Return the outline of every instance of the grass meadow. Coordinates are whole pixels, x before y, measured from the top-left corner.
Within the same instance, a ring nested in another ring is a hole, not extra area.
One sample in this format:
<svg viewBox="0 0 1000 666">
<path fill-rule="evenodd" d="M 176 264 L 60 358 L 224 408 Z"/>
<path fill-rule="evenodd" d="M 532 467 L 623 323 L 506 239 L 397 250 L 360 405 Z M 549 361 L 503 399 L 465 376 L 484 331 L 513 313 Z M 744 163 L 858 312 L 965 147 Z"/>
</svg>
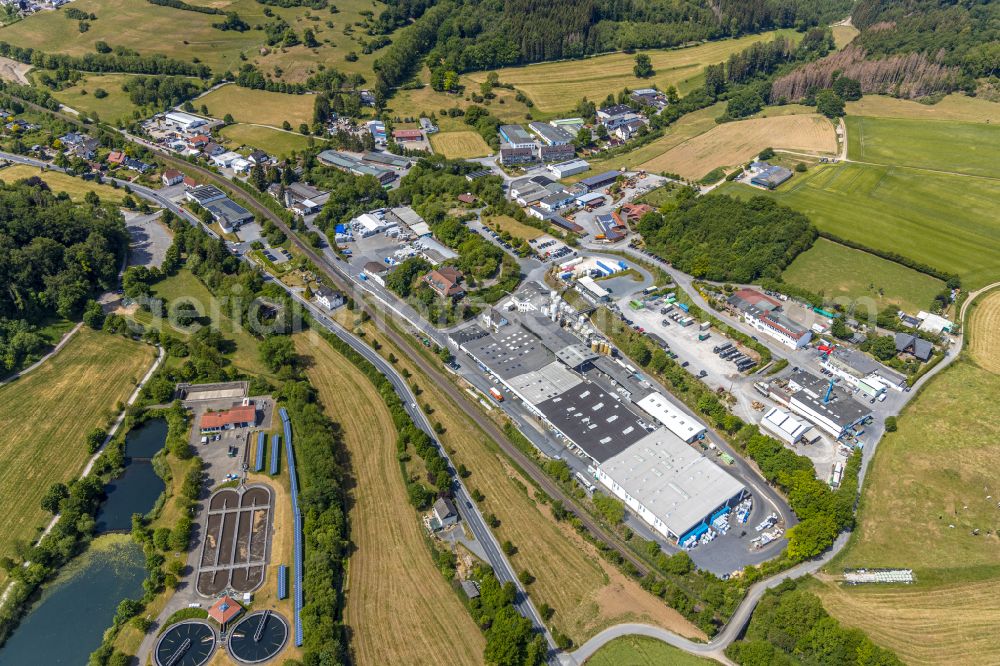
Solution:
<svg viewBox="0 0 1000 666">
<path fill-rule="evenodd" d="M 913 312 L 929 309 L 934 296 L 944 289 L 944 282 L 874 255 L 819 238 L 812 248 L 801 254 L 787 267 L 782 276 L 785 282 L 833 298 L 840 297 L 852 300 L 867 298 L 874 300 L 878 311 L 891 303 L 904 311 Z"/>
<path fill-rule="evenodd" d="M 196 107 L 206 106 L 211 116 L 221 118 L 228 112 L 237 123 L 251 123 L 281 127 L 284 121 L 288 121 L 296 131 L 301 123 L 312 124 L 315 96 L 271 92 L 240 87 L 234 84 L 221 87 L 199 98 L 195 103 Z"/>
<path fill-rule="evenodd" d="M 30 47 L 46 52 L 76 55 L 92 52 L 97 41 L 133 49 L 144 55 L 158 53 L 183 61 L 198 59 L 218 73 L 238 70 L 243 61 L 241 56 L 258 65 L 265 74 L 289 81 L 302 81 L 322 67 L 333 67 L 344 72 L 358 72 L 370 79 L 371 66 L 380 53 L 363 54 L 361 44 L 368 39 L 364 29 L 354 24 L 364 20 L 360 12 L 373 11 L 377 16 L 386 6 L 373 0 L 339 0 L 335 5 L 339 13 L 300 7 L 269 7 L 273 13 L 288 22 L 300 38 L 307 27 L 313 31 L 320 46 L 267 47 L 265 31 L 255 28 L 274 20 L 264 15 L 265 5 L 252 0 L 190 0 L 191 4 L 211 6 L 227 11 L 234 11 L 253 28 L 244 32 L 218 30 L 211 25 L 224 17 L 151 4 L 142 0 L 75 0 L 74 8 L 96 15 L 87 32 L 80 33 L 77 21 L 68 19 L 62 11 L 40 12 L 0 29 L 0 39 L 19 46 Z M 348 62 L 344 56 L 353 51 L 359 56 L 355 62 Z"/>
<path fill-rule="evenodd" d="M 32 166 L 19 164 L 13 164 L 0 170 L 0 180 L 9 183 L 36 176 L 40 177 L 55 192 L 65 192 L 75 201 L 82 201 L 88 192 L 93 191 L 97 193 L 103 201 L 116 203 L 120 203 L 126 195 L 123 189 L 113 187 L 88 181 L 59 172 L 44 170 Z"/>
<path fill-rule="evenodd" d="M 121 88 L 132 76 L 125 74 L 112 73 L 114 74 L 89 74 L 74 86 L 54 92 L 53 95 L 60 103 L 93 117 L 96 113 L 101 121 L 114 124 L 121 120 L 132 120 L 134 113 L 140 108 L 132 103 L 128 94 Z M 98 98 L 92 93 L 99 89 L 103 89 L 109 94 L 103 98 Z"/>
<path fill-rule="evenodd" d="M 446 652 L 448 664 L 481 664 L 484 639 L 463 604 L 437 569 L 424 541 L 424 529 L 408 500 L 397 457 L 395 428 L 390 414 L 373 385 L 358 369 L 313 332 L 295 336 L 296 350 L 310 362 L 307 372 L 329 416 L 342 426 L 353 478 L 350 538 L 355 548 L 348 563 L 345 621 L 352 631 L 353 662 L 360 666 L 402 663 L 433 663 Z"/>
<path fill-rule="evenodd" d="M 640 51 L 649 55 L 655 72 L 649 79 L 638 79 L 633 75 L 634 53 L 623 53 L 596 56 L 583 59 L 533 64 L 520 67 L 500 68 L 498 72 L 501 82 L 512 84 L 526 94 L 541 112 L 557 113 L 570 111 L 582 97 L 599 102 L 610 93 L 616 93 L 626 87 L 634 89 L 656 85 L 662 90 L 673 84 L 683 94 L 702 84 L 704 66 L 724 61 L 730 54 L 743 50 L 754 42 L 771 40 L 778 33 L 797 41 L 800 35 L 793 30 L 783 30 L 733 39 L 714 41 L 684 48 Z M 471 73 L 468 78 L 477 84 L 485 80 L 486 72 Z"/>
<path fill-rule="evenodd" d="M 260 126 L 236 123 L 223 128 L 220 133 L 227 141 L 230 148 L 249 147 L 258 148 L 272 155 L 283 157 L 287 156 L 294 151 L 302 151 L 308 148 L 310 144 L 310 138 L 300 134 Z"/>
<path fill-rule="evenodd" d="M 867 116 L 887 118 L 905 118 L 923 120 L 946 120 L 987 123 L 1000 123 L 1000 104 L 981 98 L 952 93 L 933 105 L 881 95 L 866 95 L 859 100 L 846 103 L 847 116 Z"/>
<path fill-rule="evenodd" d="M 912 169 L 854 164 L 816 166 L 806 174 L 796 174 L 791 181 L 771 192 L 736 183 L 726 183 L 718 192 L 745 197 L 761 195 L 769 196 L 807 215 L 818 228 L 877 249 L 894 252 L 942 270 L 959 274 L 966 288 L 975 289 L 1000 277 L 1000 222 L 995 213 L 1000 196 L 1000 180 L 934 173 Z"/>
<path fill-rule="evenodd" d="M 497 225 L 501 231 L 505 231 L 509 233 L 514 237 L 529 241 L 546 234 L 542 230 L 523 223 L 507 215 L 501 215 L 492 217 L 485 218 L 483 222 L 492 227 L 492 226 Z"/>
<path fill-rule="evenodd" d="M 434 152 L 442 154 L 448 158 L 465 158 L 482 157 L 492 153 L 492 149 L 477 132 L 470 130 L 439 132 L 430 135 L 430 141 Z"/>
<path fill-rule="evenodd" d="M 628 635 L 613 640 L 607 643 L 585 662 L 585 666 L 708 666 L 718 664 L 715 660 L 700 657 L 690 654 L 656 639 L 635 635 Z"/>
<path fill-rule="evenodd" d="M 984 123 L 849 116 L 845 119 L 847 124 L 850 159 L 887 165 L 913 167 L 995 178 L 1000 154 L 1000 126 Z"/>
<path fill-rule="evenodd" d="M 0 387 L 0 428 L 4 434 L 0 447 L 4 463 L 0 468 L 0 494 L 6 513 L 3 538 L 0 542 L 0 556 L 11 555 L 15 540 L 31 541 L 51 516 L 40 507 L 41 498 L 52 483 L 69 481 L 79 475 L 89 455 L 84 440 L 87 433 L 95 427 L 105 427 L 118 412 L 117 404 L 126 400 L 155 358 L 153 348 L 121 337 L 102 334 L 83 327 L 58 354 L 24 377 Z"/>
</svg>

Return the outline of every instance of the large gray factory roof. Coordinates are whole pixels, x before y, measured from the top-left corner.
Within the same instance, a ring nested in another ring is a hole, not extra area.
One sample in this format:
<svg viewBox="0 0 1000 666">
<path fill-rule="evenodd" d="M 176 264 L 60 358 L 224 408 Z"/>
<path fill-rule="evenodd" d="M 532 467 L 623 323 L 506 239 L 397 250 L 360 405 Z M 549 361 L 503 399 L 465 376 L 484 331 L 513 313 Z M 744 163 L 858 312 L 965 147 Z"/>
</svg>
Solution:
<svg viewBox="0 0 1000 666">
<path fill-rule="evenodd" d="M 743 491 L 744 484 L 663 427 L 647 435 L 628 449 L 601 463 L 601 469 L 630 496 L 634 498 L 666 525 L 670 532 L 680 537 L 703 521 L 715 510 Z"/>
<path fill-rule="evenodd" d="M 549 421 L 588 455 L 599 462 L 615 456 L 645 436 L 648 432 L 639 422 L 638 417 L 614 396 L 610 395 L 593 383 L 586 382 L 577 385 L 561 394 L 536 405 L 545 415 Z"/>
<path fill-rule="evenodd" d="M 503 328 L 500 332 L 463 344 L 462 347 L 477 360 L 485 365 L 496 375 L 505 380 L 537 369 L 555 360 L 555 355 L 543 347 L 538 337 L 518 325 Z"/>
</svg>

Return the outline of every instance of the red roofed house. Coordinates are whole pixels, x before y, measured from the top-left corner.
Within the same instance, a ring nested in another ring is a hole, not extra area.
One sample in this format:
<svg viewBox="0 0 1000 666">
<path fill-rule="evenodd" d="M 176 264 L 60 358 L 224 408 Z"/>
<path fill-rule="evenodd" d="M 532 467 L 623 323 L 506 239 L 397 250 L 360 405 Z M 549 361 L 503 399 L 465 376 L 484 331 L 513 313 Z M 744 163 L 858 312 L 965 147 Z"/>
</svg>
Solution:
<svg viewBox="0 0 1000 666">
<path fill-rule="evenodd" d="M 216 432 L 227 429 L 251 427 L 256 423 L 256 410 L 253 403 L 249 404 L 236 406 L 228 410 L 213 412 L 207 412 L 202 415 L 200 423 L 200 429 L 201 433 Z"/>
<path fill-rule="evenodd" d="M 396 142 L 419 141 L 423 139 L 422 131 L 418 129 L 401 129 L 397 130 L 394 130 L 392 134 Z"/>
<path fill-rule="evenodd" d="M 215 603 L 207 612 L 209 617 L 217 621 L 220 625 L 224 625 L 238 616 L 243 610 L 242 606 L 237 602 L 228 596 L 224 596 Z"/>
<path fill-rule="evenodd" d="M 211 142 L 210 136 L 202 135 L 197 135 L 188 139 L 188 145 L 193 148 L 200 148 L 206 145 Z"/>
<path fill-rule="evenodd" d="M 167 169 L 162 175 L 162 181 L 165 186 L 170 186 L 178 184 L 184 181 L 185 178 L 183 173 L 175 169 Z"/>
<path fill-rule="evenodd" d="M 780 310 L 781 302 L 753 289 L 744 288 L 736 291 L 726 301 L 733 307 L 742 312 L 747 312 L 754 309 L 754 314 L 761 312 L 767 313 L 773 310 Z"/>
<path fill-rule="evenodd" d="M 644 214 L 655 211 L 653 207 L 646 204 L 625 203 L 621 208 L 619 212 L 621 220 L 627 224 L 634 224 L 638 222 Z"/>
<path fill-rule="evenodd" d="M 459 201 L 466 204 L 470 204 L 475 203 L 476 199 L 475 195 L 468 193 L 463 193 L 457 197 Z"/>
<path fill-rule="evenodd" d="M 194 178 L 185 175 L 182 182 L 183 182 L 185 186 L 193 188 L 197 186 L 197 182 Z"/>
<path fill-rule="evenodd" d="M 107 162 L 114 164 L 122 164 L 125 159 L 125 155 L 123 151 L 113 151 L 109 153 L 107 158 Z"/>
<path fill-rule="evenodd" d="M 444 266 L 439 269 L 430 271 L 424 278 L 425 281 L 435 293 L 442 297 L 459 297 L 464 294 L 464 290 L 459 283 L 463 275 L 461 271 L 449 266 Z"/>
</svg>

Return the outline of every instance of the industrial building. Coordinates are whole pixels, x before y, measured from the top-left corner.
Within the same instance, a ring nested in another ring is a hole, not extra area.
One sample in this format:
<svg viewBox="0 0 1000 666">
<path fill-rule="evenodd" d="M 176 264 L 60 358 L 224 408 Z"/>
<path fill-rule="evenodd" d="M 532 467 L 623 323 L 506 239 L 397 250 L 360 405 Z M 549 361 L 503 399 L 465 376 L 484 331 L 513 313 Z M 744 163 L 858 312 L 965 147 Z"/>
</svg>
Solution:
<svg viewBox="0 0 1000 666">
<path fill-rule="evenodd" d="M 208 411 L 201 416 L 199 428 L 202 434 L 237 428 L 253 427 L 256 422 L 256 410 L 253 403 L 245 400 L 245 404 L 238 405 L 223 411 Z"/>
<path fill-rule="evenodd" d="M 491 332 L 475 324 L 451 335 L 453 339 L 481 368 L 489 373 L 572 448 L 594 463 L 598 480 L 659 532 L 682 543 L 707 531 L 712 520 L 742 499 L 746 492 L 743 484 L 688 443 L 703 435 L 705 427 L 654 392 L 643 388 L 627 365 L 611 360 L 599 343 L 585 345 L 554 321 L 561 306 L 558 298 L 539 285 L 528 285 L 482 318 Z M 653 418 L 644 417 L 632 407 L 633 403 L 644 407 Z"/>
<path fill-rule="evenodd" d="M 654 392 L 639 400 L 636 404 L 665 427 L 676 436 L 686 443 L 691 443 L 704 436 L 707 430 L 705 426 L 676 407 L 662 395 Z"/>
<path fill-rule="evenodd" d="M 746 495 L 746 488 L 741 482 L 693 448 L 664 428 L 647 434 L 627 449 L 602 462 L 597 470 L 598 480 L 659 533 L 682 544 L 707 532 L 712 521 L 719 515 L 726 513 Z"/>
<path fill-rule="evenodd" d="M 534 145 L 527 147 L 520 147 L 509 144 L 502 144 L 500 150 L 500 163 L 506 166 L 533 162 L 537 160 L 537 154 Z"/>
<path fill-rule="evenodd" d="M 325 150 L 316 155 L 320 162 L 326 165 L 335 167 L 358 176 L 369 175 L 375 177 L 384 186 L 398 178 L 398 174 L 391 170 L 364 163 L 356 158 L 346 154 L 330 150 Z"/>
<path fill-rule="evenodd" d="M 590 164 L 583 160 L 568 160 L 565 162 L 559 162 L 555 164 L 551 164 L 546 168 L 551 171 L 553 176 L 560 180 L 569 176 L 572 176 L 590 169 Z"/>
<path fill-rule="evenodd" d="M 791 374 L 788 385 L 790 390 L 787 403 L 791 410 L 807 419 L 826 432 L 837 438 L 849 434 L 852 429 L 870 416 L 871 412 L 844 390 L 834 385 L 833 381 L 826 381 L 799 369 Z"/>
<path fill-rule="evenodd" d="M 765 432 L 790 445 L 794 445 L 800 441 L 812 442 L 818 438 L 818 434 L 809 423 L 797 419 L 789 413 L 774 406 L 765 414 L 760 425 Z"/>
<path fill-rule="evenodd" d="M 188 131 L 203 126 L 207 124 L 207 120 L 203 118 L 187 113 L 183 112 L 172 111 L 165 114 L 164 119 L 168 122 L 173 124 L 185 131 Z"/>
<path fill-rule="evenodd" d="M 205 208 L 209 212 L 225 233 L 230 233 L 239 229 L 242 225 L 251 221 L 254 219 L 254 215 L 249 211 L 230 199 L 225 197 L 206 205 Z"/>
<path fill-rule="evenodd" d="M 727 300 L 728 304 L 743 315 L 744 321 L 760 332 L 767 334 L 792 349 L 798 349 L 807 345 L 812 337 L 812 331 L 791 320 L 781 311 L 782 307 L 780 302 L 753 289 L 743 288 L 733 293 Z"/>
<path fill-rule="evenodd" d="M 824 368 L 835 376 L 842 379 L 871 398 L 876 397 L 889 387 L 901 390 L 906 386 L 906 379 L 905 375 L 889 368 L 862 352 L 848 348 L 838 348 L 826 355 L 821 364 Z"/>
<path fill-rule="evenodd" d="M 751 164 L 751 172 L 757 172 L 752 175 L 750 180 L 751 184 L 768 189 L 773 189 L 792 177 L 792 171 L 784 167 L 771 165 L 766 162 L 755 162 Z"/>
<path fill-rule="evenodd" d="M 529 128 L 538 135 L 545 144 L 549 146 L 556 146 L 569 144 L 573 141 L 574 136 L 564 129 L 544 122 L 536 121 L 529 123 Z"/>
<path fill-rule="evenodd" d="M 533 137 L 520 125 L 510 124 L 512 125 L 501 125 L 498 130 L 501 140 L 505 143 L 515 148 L 534 148 L 536 143 Z"/>
<path fill-rule="evenodd" d="M 572 159 L 575 155 L 575 146 L 571 143 L 561 143 L 552 145 L 540 145 L 538 148 L 538 157 L 541 162 L 560 162 Z"/>
<path fill-rule="evenodd" d="M 613 184 L 622 173 L 618 171 L 608 171 L 597 175 L 582 179 L 579 183 L 587 192 L 591 192 L 597 190 L 607 187 Z"/>
</svg>

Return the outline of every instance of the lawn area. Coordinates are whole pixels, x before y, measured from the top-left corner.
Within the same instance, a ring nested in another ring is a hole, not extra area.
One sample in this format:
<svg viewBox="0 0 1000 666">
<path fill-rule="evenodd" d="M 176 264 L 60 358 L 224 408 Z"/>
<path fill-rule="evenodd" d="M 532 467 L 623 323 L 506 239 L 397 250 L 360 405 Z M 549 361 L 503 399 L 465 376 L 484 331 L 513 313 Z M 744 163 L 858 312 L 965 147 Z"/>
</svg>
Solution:
<svg viewBox="0 0 1000 666">
<path fill-rule="evenodd" d="M 417 398 L 432 407 L 431 421 L 441 423 L 445 430 L 440 439 L 456 465 L 463 464 L 473 473 L 465 480 L 469 490 L 478 489 L 486 497 L 480 506 L 484 512 L 493 512 L 502 523 L 494 532 L 499 541 L 510 540 L 519 551 L 510 559 L 515 570 L 528 570 L 537 580 L 527 589 L 536 606 L 544 602 L 556 610 L 551 623 L 578 644 L 607 627 L 623 622 L 642 622 L 664 627 L 684 635 L 704 638 L 700 631 L 662 601 L 648 593 L 600 557 L 595 548 L 582 539 L 568 524 L 556 522 L 527 479 L 463 411 L 440 391 L 433 390 L 427 378 L 411 361 L 413 350 L 398 350 L 368 322 L 364 327 L 367 339 L 378 338 L 385 356 L 391 351 L 398 357 L 397 368 L 409 370 L 418 386 L 426 388 Z M 342 313 L 341 317 L 349 317 L 352 313 Z"/>
<path fill-rule="evenodd" d="M 867 116 L 932 120 L 947 120 L 973 122 L 1000 122 L 1000 104 L 980 98 L 952 93 L 933 105 L 881 95 L 866 95 L 857 101 L 847 102 L 846 109 L 848 116 Z"/>
<path fill-rule="evenodd" d="M 102 121 L 114 124 L 120 119 L 133 120 L 133 112 L 140 108 L 131 102 L 129 95 L 122 88 L 123 84 L 133 77 L 128 74 L 88 74 L 76 85 L 53 93 L 54 97 L 60 102 L 91 117 L 96 113 Z M 103 89 L 109 94 L 105 97 L 99 99 L 93 93 L 97 89 Z"/>
<path fill-rule="evenodd" d="M 484 218 L 484 222 L 490 226 L 499 225 L 500 231 L 505 231 L 518 238 L 529 240 L 545 235 L 545 232 L 537 228 L 525 224 L 507 215 L 503 215 L 486 218 Z"/>
<path fill-rule="evenodd" d="M 3 464 L 0 468 L 0 497 L 5 508 L 4 537 L 0 541 L 0 556 L 11 555 L 16 540 L 30 541 L 51 516 L 40 508 L 41 498 L 52 483 L 69 481 L 79 475 L 88 456 L 84 440 L 90 429 L 106 426 L 117 412 L 117 404 L 126 400 L 155 357 L 153 348 L 121 337 L 102 334 L 84 327 L 60 352 L 28 375 L 0 388 L 0 429 L 4 434 L 0 447 Z"/>
<path fill-rule="evenodd" d="M 328 415 L 342 425 L 354 484 L 351 492 L 353 504 L 350 514 L 351 540 L 355 548 L 348 563 L 345 621 L 350 628 L 354 662 L 360 666 L 409 663 L 433 663 L 446 652 L 448 664 L 481 664 L 485 639 L 451 587 L 437 569 L 424 541 L 423 526 L 409 503 L 397 459 L 396 432 L 389 412 L 369 379 L 313 332 L 295 335 L 296 351 L 311 362 L 307 374 L 317 390 Z"/>
<path fill-rule="evenodd" d="M 430 135 L 430 141 L 434 152 L 442 154 L 446 157 L 454 159 L 459 158 L 483 157 L 492 153 L 492 149 L 477 132 L 470 130 L 460 130 L 435 133 Z"/>
<path fill-rule="evenodd" d="M 534 64 L 520 67 L 501 68 L 498 72 L 501 82 L 512 84 L 526 94 L 541 112 L 568 112 L 583 97 L 600 102 L 610 93 L 616 93 L 626 87 L 634 89 L 656 85 L 662 90 L 673 84 L 683 94 L 701 84 L 704 66 L 725 61 L 730 54 L 743 50 L 755 42 L 771 40 L 778 33 L 797 41 L 801 35 L 793 30 L 784 30 L 730 39 L 720 40 L 683 48 L 639 51 L 649 55 L 656 74 L 647 79 L 636 78 L 633 73 L 635 53 L 618 53 L 575 60 Z M 479 83 L 485 80 L 486 72 L 478 72 L 468 76 L 472 81 Z"/>
<path fill-rule="evenodd" d="M 643 195 L 636 200 L 636 203 L 644 203 L 658 209 L 666 203 L 675 199 L 680 186 L 668 183 L 653 190 Z"/>
<path fill-rule="evenodd" d="M 694 137 L 639 165 L 639 167 L 651 172 L 677 173 L 686 178 L 695 179 L 701 178 L 717 167 L 733 166 L 746 162 L 768 147 L 808 152 L 837 153 L 837 141 L 833 124 L 818 114 L 802 115 L 793 114 L 756 118 L 717 125 L 706 132 Z"/>
<path fill-rule="evenodd" d="M 235 124 L 224 127 L 220 132 L 227 140 L 229 148 L 236 149 L 243 146 L 258 148 L 272 155 L 283 157 L 287 156 L 294 151 L 302 151 L 308 148 L 310 144 L 309 138 L 300 134 L 253 125 L 241 124 Z"/>
<path fill-rule="evenodd" d="M 718 191 L 744 197 L 766 195 L 806 214 L 818 228 L 874 248 L 895 252 L 939 269 L 960 274 L 965 288 L 974 289 L 1000 277 L 1000 223 L 995 214 L 1000 195 L 1000 180 L 932 173 L 909 169 L 854 164 L 819 165 L 805 174 L 798 174 L 772 193 L 737 183 L 727 183 Z"/>
<path fill-rule="evenodd" d="M 996 470 L 1000 467 L 1000 415 L 995 398 L 1000 392 L 1000 375 L 977 366 L 966 353 L 930 383 L 900 415 L 898 432 L 887 434 L 880 444 L 865 481 L 858 516 L 858 525 L 846 549 L 826 567 L 832 576 L 846 567 L 905 567 L 914 569 L 918 582 L 912 586 L 841 587 L 824 575 L 815 586 L 829 612 L 847 625 L 862 627 L 877 643 L 895 650 L 905 662 L 915 664 L 983 664 L 1000 662 L 1000 644 L 993 629 L 1000 620 L 996 591 L 1000 568 L 997 549 L 1000 544 Z M 1000 301 L 996 291 L 976 306 L 967 331 L 976 346 L 1000 344 L 994 315 Z"/>
<path fill-rule="evenodd" d="M 948 121 L 880 118 L 848 116 L 846 120 L 849 146 L 849 157 L 854 160 L 898 166 L 907 166 L 989 177 L 996 177 L 1000 144 L 1000 127 L 993 124 Z"/>
<path fill-rule="evenodd" d="M 45 170 L 32 166 L 19 164 L 14 164 L 0 169 L 0 180 L 9 183 L 39 175 L 50 187 L 55 192 L 66 191 L 74 201 L 81 201 L 89 191 L 94 191 L 105 201 L 119 203 L 123 200 L 126 194 L 123 189 L 114 188 L 109 185 L 105 185 L 83 180 L 60 172 Z"/>
<path fill-rule="evenodd" d="M 236 343 L 236 350 L 228 356 L 234 366 L 248 373 L 268 376 L 272 376 L 259 359 L 258 340 L 241 325 L 223 314 L 225 305 L 219 303 L 199 279 L 187 269 L 181 269 L 178 273 L 155 284 L 152 289 L 153 296 L 164 300 L 164 319 L 158 319 L 148 312 L 138 310 L 131 316 L 145 326 L 168 330 L 171 334 L 186 338 L 190 333 L 174 328 L 167 320 L 174 303 L 181 299 L 185 302 L 192 303 L 204 320 L 206 314 L 218 316 L 211 324 L 218 327 L 224 336 Z"/>
<path fill-rule="evenodd" d="M 229 112 L 238 123 L 254 123 L 281 127 L 283 122 L 287 120 L 296 131 L 301 123 L 312 124 L 315 95 L 297 95 L 244 88 L 231 84 L 219 88 L 196 100 L 196 106 L 206 105 L 212 117 L 222 118 Z"/>
<path fill-rule="evenodd" d="M 631 635 L 614 639 L 606 644 L 585 662 L 585 666 L 707 666 L 717 664 L 714 660 L 695 656 L 658 640 L 643 636 Z"/>
<path fill-rule="evenodd" d="M 929 309 L 934 296 L 944 289 L 944 282 L 874 255 L 819 238 L 812 248 L 801 254 L 787 267 L 782 276 L 786 283 L 804 288 L 829 298 L 839 298 L 851 303 L 860 299 L 874 300 L 873 314 L 890 303 L 907 312 L 915 312 Z M 863 300 L 858 306 L 865 312 L 869 311 Z"/>
</svg>

